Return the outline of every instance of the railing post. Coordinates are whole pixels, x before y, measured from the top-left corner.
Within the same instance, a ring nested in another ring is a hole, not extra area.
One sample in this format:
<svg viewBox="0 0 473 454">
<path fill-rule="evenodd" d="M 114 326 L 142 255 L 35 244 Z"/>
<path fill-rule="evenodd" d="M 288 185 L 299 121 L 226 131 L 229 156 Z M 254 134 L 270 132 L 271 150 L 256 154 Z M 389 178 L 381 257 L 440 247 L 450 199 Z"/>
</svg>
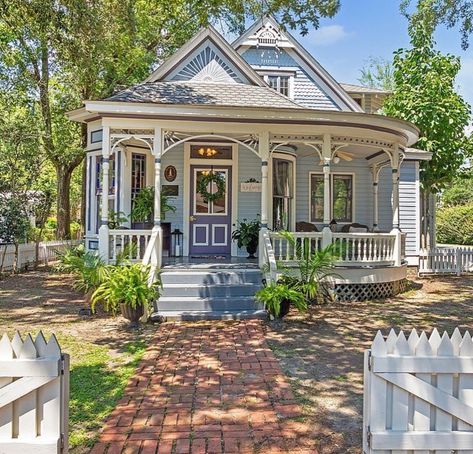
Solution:
<svg viewBox="0 0 473 454">
<path fill-rule="evenodd" d="M 400 230 L 398 229 L 392 229 L 391 234 L 395 236 L 394 247 L 393 256 L 394 254 L 394 266 L 401 266 L 402 262 L 402 234 Z"/>
<path fill-rule="evenodd" d="M 322 247 L 323 249 L 327 247 L 332 244 L 333 238 L 333 234 L 331 230 L 328 226 L 325 226 L 322 231 Z"/>
<path fill-rule="evenodd" d="M 109 247 L 110 245 L 108 219 L 109 175 L 110 140 L 110 128 L 104 125 L 103 130 L 102 155 L 102 193 L 101 216 L 101 224 L 99 230 L 99 253 L 103 260 L 108 263 L 110 255 Z"/>
</svg>

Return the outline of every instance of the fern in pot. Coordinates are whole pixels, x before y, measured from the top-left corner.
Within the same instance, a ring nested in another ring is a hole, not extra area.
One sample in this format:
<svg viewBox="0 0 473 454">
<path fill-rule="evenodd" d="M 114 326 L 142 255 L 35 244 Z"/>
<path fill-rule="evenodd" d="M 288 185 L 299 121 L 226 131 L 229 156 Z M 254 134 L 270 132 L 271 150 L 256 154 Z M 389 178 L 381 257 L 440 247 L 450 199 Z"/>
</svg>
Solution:
<svg viewBox="0 0 473 454">
<path fill-rule="evenodd" d="M 266 309 L 270 315 L 276 318 L 282 318 L 289 312 L 291 304 L 295 306 L 298 310 L 303 312 L 307 310 L 307 303 L 303 294 L 299 291 L 282 282 L 272 283 L 266 286 L 257 292 L 255 296 L 256 299 L 264 304 Z"/>
<path fill-rule="evenodd" d="M 127 266 L 112 266 L 107 269 L 106 276 L 104 280 L 94 293 L 92 297 L 92 309 L 94 310 L 97 303 L 102 304 L 105 310 L 115 315 L 120 311 L 122 315 L 130 321 L 132 326 L 136 326 L 139 320 L 147 309 L 151 308 L 152 302 L 160 296 L 159 292 L 160 282 L 156 281 L 149 283 L 150 271 L 150 267 L 139 264 L 135 264 Z"/>
<path fill-rule="evenodd" d="M 241 221 L 237 221 L 237 228 L 232 234 L 232 239 L 237 242 L 239 248 L 245 247 L 249 255 L 248 258 L 255 258 L 255 254 L 258 249 L 259 238 L 259 234 L 261 227 L 261 223 L 259 219 L 248 221 L 244 219 Z"/>
</svg>

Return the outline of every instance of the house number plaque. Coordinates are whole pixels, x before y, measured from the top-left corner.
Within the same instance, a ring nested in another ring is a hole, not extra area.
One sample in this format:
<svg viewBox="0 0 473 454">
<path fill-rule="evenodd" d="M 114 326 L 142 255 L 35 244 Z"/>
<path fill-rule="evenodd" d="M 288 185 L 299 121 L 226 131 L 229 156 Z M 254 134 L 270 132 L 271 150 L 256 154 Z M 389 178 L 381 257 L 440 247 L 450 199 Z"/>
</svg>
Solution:
<svg viewBox="0 0 473 454">
<path fill-rule="evenodd" d="M 170 165 L 166 167 L 164 173 L 165 178 L 168 182 L 172 182 L 176 179 L 177 173 L 177 171 L 175 167 L 171 165 Z"/>
</svg>

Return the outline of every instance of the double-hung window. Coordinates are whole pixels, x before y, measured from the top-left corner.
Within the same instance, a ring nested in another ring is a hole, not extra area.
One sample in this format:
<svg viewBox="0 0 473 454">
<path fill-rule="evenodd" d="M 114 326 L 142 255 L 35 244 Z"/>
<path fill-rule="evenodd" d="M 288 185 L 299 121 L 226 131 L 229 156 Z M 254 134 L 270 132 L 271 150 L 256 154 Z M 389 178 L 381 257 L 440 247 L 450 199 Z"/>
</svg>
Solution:
<svg viewBox="0 0 473 454">
<path fill-rule="evenodd" d="M 290 76 L 284 75 L 269 75 L 265 77 L 269 86 L 275 90 L 286 96 L 290 97 Z"/>
<path fill-rule="evenodd" d="M 331 198 L 331 211 L 330 218 L 334 220 L 338 223 L 349 223 L 353 222 L 353 175 L 349 174 L 331 174 L 330 184 Z M 311 222 L 323 222 L 324 208 L 324 179 L 323 174 L 311 174 L 310 186 L 311 202 L 310 200 L 311 210 Z"/>
<path fill-rule="evenodd" d="M 290 230 L 291 227 L 294 189 L 293 190 L 294 180 L 294 170 L 293 161 L 289 159 L 273 158 L 272 162 L 273 200 L 273 214 L 272 225 L 274 230 Z"/>
</svg>

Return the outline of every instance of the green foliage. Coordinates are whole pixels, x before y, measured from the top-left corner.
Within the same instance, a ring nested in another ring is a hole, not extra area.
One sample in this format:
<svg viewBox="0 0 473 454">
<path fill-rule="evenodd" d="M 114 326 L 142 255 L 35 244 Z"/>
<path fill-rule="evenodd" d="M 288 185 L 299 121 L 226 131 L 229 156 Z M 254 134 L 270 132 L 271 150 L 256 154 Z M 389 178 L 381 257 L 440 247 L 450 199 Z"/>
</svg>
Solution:
<svg viewBox="0 0 473 454">
<path fill-rule="evenodd" d="M 434 0 L 429 2 L 428 6 L 430 9 L 436 25 L 443 24 L 450 28 L 456 27 L 459 25 L 461 37 L 462 48 L 465 50 L 469 47 L 469 38 L 473 30 L 473 3 L 469 0 Z M 411 6 L 412 0 L 401 0 L 401 11 L 412 21 L 416 21 L 416 12 L 409 14 L 409 7 Z"/>
<path fill-rule="evenodd" d="M 273 283 L 263 288 L 256 293 L 255 298 L 260 302 L 264 303 L 266 308 L 272 316 L 278 317 L 281 310 L 281 303 L 285 300 L 289 301 L 292 304 L 300 311 L 307 311 L 307 303 L 303 294 L 299 291 L 283 283 Z"/>
<path fill-rule="evenodd" d="M 133 201 L 133 208 L 131 214 L 131 218 L 133 222 L 152 222 L 154 214 L 154 187 L 150 186 L 142 189 L 140 191 Z M 161 217 L 164 221 L 167 212 L 175 212 L 177 208 L 170 203 L 170 196 L 167 195 L 165 191 L 162 191 L 160 200 L 161 212 Z"/>
<path fill-rule="evenodd" d="M 124 223 L 128 221 L 128 219 L 126 215 L 121 211 L 116 211 L 112 209 L 110 209 L 108 213 L 108 227 L 111 229 L 117 229 Z"/>
<path fill-rule="evenodd" d="M 28 232 L 30 228 L 30 224 L 26 209 L 28 202 L 24 195 L 8 194 L 0 194 L 0 242 L 4 242 L 18 244 L 27 240 Z"/>
<path fill-rule="evenodd" d="M 225 196 L 225 192 L 226 188 L 225 177 L 220 173 L 211 171 L 207 173 L 202 172 L 202 174 L 197 183 L 196 192 L 202 195 L 204 202 L 214 202 L 220 199 Z M 212 192 L 215 184 L 217 190 L 214 192 Z M 210 190 L 207 188 L 213 188 Z"/>
<path fill-rule="evenodd" d="M 363 86 L 380 89 L 388 91 L 393 91 L 395 86 L 394 79 L 393 68 L 392 63 L 381 58 L 370 57 L 363 68 L 360 70 L 361 74 L 358 80 Z"/>
<path fill-rule="evenodd" d="M 473 203 L 473 172 L 470 172 L 466 174 L 461 174 L 442 192 L 441 197 L 441 204 L 445 207 L 449 207 Z"/>
<path fill-rule="evenodd" d="M 473 245 L 473 203 L 466 205 L 440 208 L 437 212 L 437 241 L 440 243 L 467 245 Z"/>
<path fill-rule="evenodd" d="M 259 234 L 261 227 L 261 223 L 259 219 L 248 221 L 244 219 L 241 221 L 237 221 L 237 229 L 232 232 L 232 240 L 237 241 L 237 245 L 239 248 L 246 247 L 257 246 L 259 241 Z"/>
<path fill-rule="evenodd" d="M 334 272 L 334 265 L 340 256 L 339 244 L 334 243 L 320 250 L 314 251 L 309 248 L 309 238 L 304 238 L 302 242 L 297 240 L 291 232 L 283 231 L 280 234 L 288 241 L 291 250 L 296 251 L 295 253 L 298 258 L 298 266 L 299 276 L 295 277 L 286 272 L 282 279 L 285 283 L 296 289 L 302 293 L 308 302 L 316 301 L 319 295 L 325 300 L 330 298 L 330 290 L 328 284 L 329 278 L 337 275 Z"/>
<path fill-rule="evenodd" d="M 393 93 L 386 101 L 383 108 L 386 114 L 412 122 L 421 130 L 421 136 L 415 147 L 433 152 L 433 159 L 422 164 L 421 180 L 423 187 L 436 194 L 449 184 L 472 151 L 472 144 L 463 131 L 470 121 L 470 107 L 455 90 L 455 80 L 460 68 L 460 59 L 452 55 L 444 55 L 434 48 L 433 32 L 436 24 L 435 16 L 432 11 L 432 0 L 421 0 L 418 9 L 410 24 L 409 31 L 412 48 L 397 50 L 394 55 L 394 72 L 395 88 Z"/>
<path fill-rule="evenodd" d="M 134 264 L 129 266 L 111 266 L 107 267 L 104 279 L 92 296 L 92 310 L 99 303 L 103 305 L 106 310 L 114 315 L 118 313 L 121 304 L 129 305 L 132 309 L 140 306 L 149 307 L 154 299 L 159 298 L 158 282 L 149 283 L 150 267 L 139 264 Z"/>
</svg>

